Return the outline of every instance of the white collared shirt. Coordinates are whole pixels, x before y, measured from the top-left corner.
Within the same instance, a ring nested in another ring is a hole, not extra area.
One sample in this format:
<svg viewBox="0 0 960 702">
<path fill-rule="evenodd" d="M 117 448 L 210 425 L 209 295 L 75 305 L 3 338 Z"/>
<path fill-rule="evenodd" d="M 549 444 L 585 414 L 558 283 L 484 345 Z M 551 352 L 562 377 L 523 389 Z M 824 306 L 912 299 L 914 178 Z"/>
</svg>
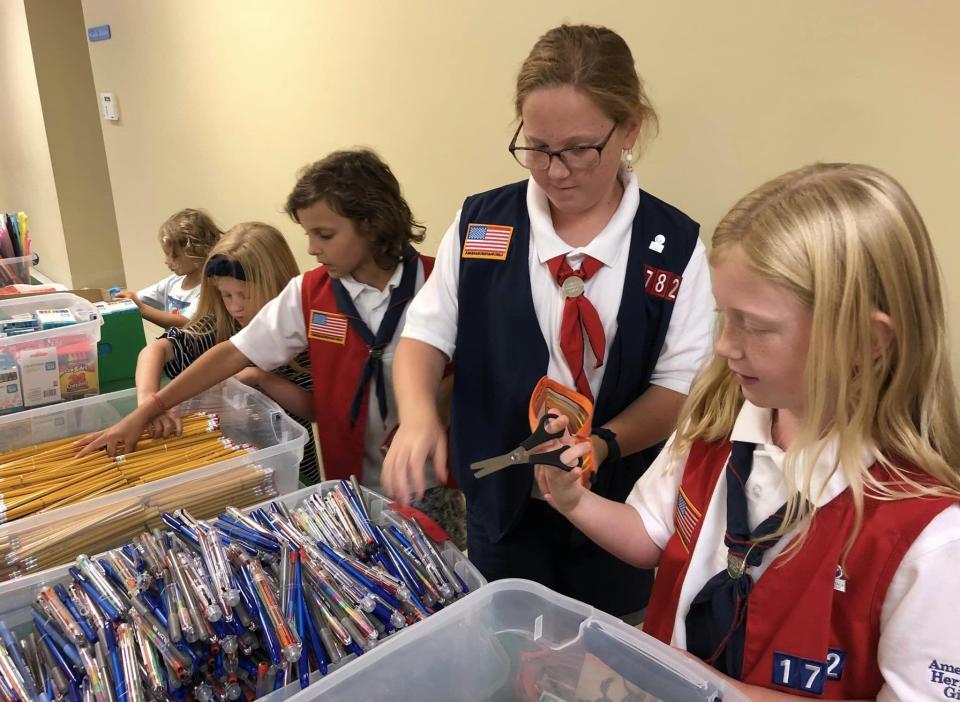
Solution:
<svg viewBox="0 0 960 702">
<path fill-rule="evenodd" d="M 536 317 L 549 351 L 548 376 L 570 387 L 574 387 L 574 381 L 559 344 L 564 297 L 549 270 L 547 260 L 565 253 L 572 268 L 578 269 L 587 254 L 605 265 L 585 283 L 585 295 L 596 307 L 605 332 L 607 357 L 617 330 L 617 316 L 623 291 L 634 219 L 639 205 L 639 187 L 635 173 L 624 173 L 624 194 L 616 211 L 604 229 L 587 246 L 575 248 L 565 243 L 555 231 L 546 194 L 531 178 L 527 189 L 527 205 L 530 221 L 531 243 L 529 250 L 530 283 Z M 714 320 L 714 307 L 704 246 L 699 240 L 685 269 L 664 343 L 651 378 L 651 383 L 686 394 L 694 376 L 711 349 Z M 433 274 L 410 305 L 402 335 L 434 346 L 451 359 L 454 355 L 457 333 L 460 248 L 459 211 L 440 244 Z M 595 358 L 589 344 L 585 344 L 584 366 L 594 398 L 598 395 L 606 365 L 594 369 Z"/>
<path fill-rule="evenodd" d="M 878 700 L 944 699 L 943 685 L 933 684 L 929 667 L 932 661 L 960 667 L 960 614 L 955 601 L 960 584 L 960 506 L 952 506 L 932 520 L 907 551 L 890 584 L 881 613 L 881 632 L 877 657 L 885 683 Z M 771 439 L 772 411 L 745 402 L 732 431 L 731 440 L 755 443 L 753 466 L 746 484 L 749 525 L 752 530 L 787 500 L 783 474 L 784 452 Z M 706 509 L 699 537 L 680 593 L 672 640 L 674 647 L 686 648 L 685 620 L 692 601 L 710 578 L 727 567 L 723 538 L 726 527 L 726 480 L 720 479 Z M 676 502 L 686 456 L 674 460 L 670 452 L 673 436 L 659 456 L 635 485 L 626 502 L 637 510 L 651 539 L 663 550 L 673 533 Z M 835 443 L 826 446 L 816 461 L 810 489 L 819 508 L 848 488 L 848 482 L 841 472 L 832 472 L 836 456 Z M 761 564 L 750 571 L 756 581 L 796 534 L 794 529 L 764 554 Z M 863 462 L 868 465 L 874 463 L 872 451 L 864 449 Z"/>
<path fill-rule="evenodd" d="M 307 336 L 302 300 L 303 274 L 293 279 L 277 297 L 265 304 L 248 325 L 231 338 L 232 342 L 254 365 L 268 371 L 282 365 L 307 348 Z M 370 489 L 381 491 L 380 478 L 383 460 L 380 448 L 387 435 L 399 422 L 392 382 L 392 361 L 400 333 L 396 333 L 386 347 L 382 359 L 387 392 L 387 416 L 385 421 L 381 418 L 375 392 L 375 383 L 370 383 L 367 419 L 364 443 L 363 484 Z M 401 262 L 382 291 L 357 281 L 349 276 L 341 279 L 362 320 L 375 335 L 388 309 L 391 295 L 400 282 L 404 266 Z M 324 392 L 327 369 L 312 366 L 314 381 L 314 392 Z M 424 268 L 418 263 L 416 288 L 424 284 Z M 428 488 L 438 484 L 429 467 L 426 476 Z M 398 330 L 403 328 L 406 309 L 399 322 Z"/>
</svg>

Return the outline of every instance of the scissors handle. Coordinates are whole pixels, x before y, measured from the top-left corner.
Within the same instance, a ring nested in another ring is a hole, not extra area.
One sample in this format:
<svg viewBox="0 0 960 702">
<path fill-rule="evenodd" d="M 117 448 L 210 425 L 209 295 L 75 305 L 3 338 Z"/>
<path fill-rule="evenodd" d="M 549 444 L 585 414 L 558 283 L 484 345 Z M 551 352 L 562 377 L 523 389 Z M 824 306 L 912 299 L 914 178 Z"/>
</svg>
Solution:
<svg viewBox="0 0 960 702">
<path fill-rule="evenodd" d="M 558 414 L 550 413 L 541 416 L 537 429 L 519 445 L 527 451 L 552 439 L 562 438 L 564 431 L 562 430 L 552 433 L 547 431 L 546 426 L 549 421 L 558 418 Z"/>
<path fill-rule="evenodd" d="M 571 471 L 573 468 L 582 466 L 583 458 L 578 456 L 576 465 L 571 466 L 563 462 L 560 457 L 569 446 L 563 446 L 561 448 L 543 453 L 529 454 L 527 462 L 531 465 L 549 465 L 558 468 L 567 472 Z"/>
</svg>

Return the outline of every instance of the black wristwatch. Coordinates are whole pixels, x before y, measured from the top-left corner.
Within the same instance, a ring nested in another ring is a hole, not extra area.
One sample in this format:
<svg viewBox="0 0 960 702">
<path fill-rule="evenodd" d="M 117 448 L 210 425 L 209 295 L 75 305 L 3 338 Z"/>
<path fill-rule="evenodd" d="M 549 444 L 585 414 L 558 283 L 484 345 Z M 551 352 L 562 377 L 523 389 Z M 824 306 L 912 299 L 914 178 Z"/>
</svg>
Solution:
<svg viewBox="0 0 960 702">
<path fill-rule="evenodd" d="M 619 444 L 616 437 L 616 433 L 605 427 L 597 427 L 592 430 L 592 434 L 598 436 L 606 443 L 608 452 L 606 461 L 618 461 L 621 457 L 621 452 Z"/>
</svg>

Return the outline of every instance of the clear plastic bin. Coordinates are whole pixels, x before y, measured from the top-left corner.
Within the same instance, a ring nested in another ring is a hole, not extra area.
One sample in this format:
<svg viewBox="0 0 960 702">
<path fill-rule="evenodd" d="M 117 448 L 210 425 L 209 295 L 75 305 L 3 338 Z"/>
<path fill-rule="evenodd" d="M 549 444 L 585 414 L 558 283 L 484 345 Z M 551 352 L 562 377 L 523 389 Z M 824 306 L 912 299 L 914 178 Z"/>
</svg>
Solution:
<svg viewBox="0 0 960 702">
<path fill-rule="evenodd" d="M 68 566 L 64 565 L 9 582 L 0 582 L 0 619 L 12 627 L 19 627 L 30 621 L 30 604 L 34 601 L 43 585 L 69 580 Z M 472 593 L 486 585 L 486 581 L 480 573 L 452 543 L 448 541 L 440 545 L 441 555 L 468 587 Z M 317 490 L 324 494 L 336 486 L 337 481 L 328 481 L 242 509 L 247 513 L 258 507 L 266 507 L 271 501 L 279 501 L 292 508 Z M 364 492 L 371 518 L 375 521 L 379 521 L 384 508 L 388 503 L 387 499 L 364 488 Z M 256 702 L 280 702 L 301 692 L 300 684 L 295 681 L 283 688 L 260 698 Z M 359 659 L 351 653 L 339 663 L 330 667 L 331 672 L 353 666 L 367 657 L 369 653 Z M 415 625 L 399 631 L 384 640 L 383 646 L 395 638 L 406 638 L 426 623 L 420 622 Z M 321 679 L 316 671 L 310 679 L 315 683 Z"/>
<path fill-rule="evenodd" d="M 575 702 L 581 700 L 636 700 L 674 702 L 746 702 L 747 698 L 724 682 L 715 672 L 609 615 L 529 581 L 510 579 L 491 583 L 397 637 L 393 637 L 360 658 L 290 697 L 291 702 L 385 701 L 391 700 Z"/>
<path fill-rule="evenodd" d="M 54 293 L 6 300 L 0 299 L 0 320 L 41 310 L 66 309 L 71 311 L 78 323 L 72 325 L 14 336 L 0 338 L 0 368 L 19 366 L 25 354 L 51 348 L 56 349 L 56 354 L 51 353 L 48 361 L 57 363 L 52 373 L 59 378 L 59 384 L 50 389 L 45 377 L 43 387 L 36 386 L 19 370 L 22 409 L 30 409 L 34 407 L 96 395 L 99 391 L 97 345 L 100 339 L 101 315 L 93 304 L 78 296 L 68 293 Z M 4 450 L 5 442 L 0 438 L 0 450 Z"/>
<path fill-rule="evenodd" d="M 81 519 L 102 508 L 133 511 L 155 515 L 159 510 L 170 509 L 170 495 L 179 492 L 209 494 L 243 467 L 254 466 L 269 474 L 271 488 L 281 495 L 296 491 L 299 485 L 298 472 L 306 437 L 306 430 L 292 419 L 273 401 L 258 391 L 231 379 L 182 404 L 183 413 L 201 411 L 219 415 L 221 433 L 229 439 L 254 446 L 256 450 L 183 474 L 162 479 L 0 525 L 0 552 L 6 553 L 33 534 Z M 0 418 L 0 447 L 7 450 L 96 431 L 112 426 L 136 407 L 136 391 L 132 389 L 119 392 L 19 413 Z M 123 543 L 142 528 L 143 520 L 132 519 L 128 528 L 118 530 L 116 538 L 102 544 L 101 550 Z M 62 563 L 72 560 L 77 554 L 65 554 Z M 253 501 L 260 502 L 268 493 Z M 7 591 L 0 584 L 0 593 Z"/>
<path fill-rule="evenodd" d="M 0 287 L 15 284 L 30 284 L 31 280 L 30 270 L 33 257 L 31 254 L 27 256 L 7 258 L 0 258 Z"/>
</svg>

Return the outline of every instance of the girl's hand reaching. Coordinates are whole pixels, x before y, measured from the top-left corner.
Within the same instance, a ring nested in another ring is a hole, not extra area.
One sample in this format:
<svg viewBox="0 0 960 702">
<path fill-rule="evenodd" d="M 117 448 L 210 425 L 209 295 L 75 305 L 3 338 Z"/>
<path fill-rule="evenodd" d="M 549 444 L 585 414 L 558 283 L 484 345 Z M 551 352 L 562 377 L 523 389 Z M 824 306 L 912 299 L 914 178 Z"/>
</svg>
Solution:
<svg viewBox="0 0 960 702">
<path fill-rule="evenodd" d="M 143 304 L 138 295 L 135 291 L 126 289 L 116 293 L 112 296 L 116 299 L 128 299 L 133 301 L 139 308 L 143 308 Z"/>
<path fill-rule="evenodd" d="M 173 436 L 179 436 L 182 432 L 182 423 L 180 417 L 173 411 L 166 411 L 150 420 L 147 428 L 152 438 L 165 438 Z"/>
<path fill-rule="evenodd" d="M 100 449 L 105 449 L 108 455 L 112 457 L 118 455 L 118 448 L 121 444 L 124 450 L 119 453 L 129 453 L 135 450 L 144 430 L 150 422 L 150 414 L 151 410 L 148 405 L 141 405 L 126 417 L 108 429 L 90 434 L 75 442 L 75 446 L 82 447 L 75 457 L 80 458 Z"/>
</svg>

